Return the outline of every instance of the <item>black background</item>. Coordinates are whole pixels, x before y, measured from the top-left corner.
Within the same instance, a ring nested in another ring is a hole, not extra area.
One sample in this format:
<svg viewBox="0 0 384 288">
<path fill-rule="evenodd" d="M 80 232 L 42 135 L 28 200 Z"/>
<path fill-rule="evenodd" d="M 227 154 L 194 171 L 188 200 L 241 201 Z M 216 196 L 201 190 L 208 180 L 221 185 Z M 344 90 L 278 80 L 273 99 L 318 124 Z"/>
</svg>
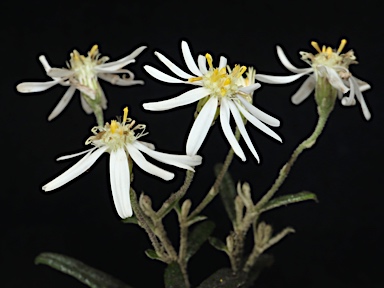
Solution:
<svg viewBox="0 0 384 288">
<path fill-rule="evenodd" d="M 263 273 L 255 287 L 383 287 L 383 199 L 382 171 L 384 138 L 382 130 L 383 116 L 383 23 L 380 5 L 365 1 L 357 5 L 344 1 L 235 1 L 228 3 L 221 1 L 126 1 L 103 2 L 65 1 L 4 1 L 0 4 L 1 34 L 1 96 L 2 188 L 0 194 L 2 229 L 0 262 L 1 266 L 1 287 L 84 287 L 77 280 L 45 266 L 34 266 L 34 258 L 41 252 L 48 251 L 66 254 L 107 272 L 135 287 L 163 287 L 162 278 L 163 264 L 146 258 L 143 251 L 151 246 L 145 234 L 139 227 L 121 223 L 113 205 L 109 184 L 107 155 L 103 156 L 87 173 L 54 192 L 43 193 L 41 186 L 74 164 L 76 159 L 56 163 L 56 157 L 85 149 L 84 143 L 95 120 L 82 111 L 78 93 L 60 116 L 49 123 L 47 117 L 65 91 L 64 87 L 56 87 L 44 92 L 32 94 L 18 94 L 14 86 L 23 81 L 48 81 L 37 57 L 44 53 L 53 67 L 63 67 L 73 49 L 85 53 L 97 42 L 101 53 L 116 61 L 143 44 L 149 47 L 128 68 L 147 83 L 143 86 L 119 87 L 102 82 L 110 105 L 105 114 L 106 121 L 121 114 L 123 106 L 129 105 L 132 117 L 149 126 L 146 141 L 155 143 L 159 151 L 183 153 L 187 134 L 191 126 L 194 105 L 158 113 L 144 111 L 141 105 L 145 102 L 173 97 L 190 88 L 184 85 L 168 85 L 152 79 L 141 67 L 146 63 L 168 72 L 152 53 L 157 49 L 185 69 L 180 50 L 180 40 L 187 40 L 194 54 L 211 52 L 217 65 L 219 55 L 227 55 L 230 64 L 254 65 L 261 74 L 289 75 L 276 58 L 275 45 L 281 45 L 295 66 L 308 67 L 300 59 L 298 51 L 314 51 L 310 44 L 311 39 L 336 48 L 343 37 L 349 40 L 346 49 L 354 49 L 360 64 L 351 67 L 352 74 L 371 83 L 372 89 L 363 93 L 373 116 L 369 122 L 363 118 L 360 107 L 342 107 L 338 101 L 322 136 L 312 150 L 304 152 L 295 165 L 289 178 L 279 191 L 279 195 L 307 190 L 318 194 L 319 203 L 304 203 L 280 209 L 265 215 L 263 219 L 279 230 L 287 226 L 293 226 L 297 232 L 269 250 L 275 257 L 275 264 Z M 255 200 L 259 198 L 273 182 L 280 168 L 297 145 L 311 133 L 316 121 L 316 108 L 312 97 L 297 107 L 290 103 L 290 97 L 300 85 L 301 81 L 281 86 L 263 85 L 255 94 L 255 105 L 280 119 L 283 124 L 275 131 L 285 139 L 283 144 L 277 143 L 253 127 L 247 128 L 261 156 L 261 164 L 257 164 L 242 140 L 241 144 L 248 158 L 244 164 L 237 157 L 229 169 L 235 179 L 250 182 Z M 200 152 L 205 162 L 198 169 L 188 197 L 196 204 L 208 190 L 213 180 L 212 164 L 223 161 L 229 147 L 218 125 L 212 128 Z M 144 173 L 136 167 L 133 186 L 137 192 L 144 191 L 153 198 L 155 208 L 182 184 L 184 172 L 169 166 L 176 174 L 174 181 L 166 182 Z M 228 258 L 208 245 L 190 261 L 191 281 L 195 285 L 219 268 L 229 265 Z M 214 235 L 224 238 L 230 226 L 219 201 L 214 201 L 205 212 L 217 225 Z M 174 214 L 166 222 L 172 241 L 177 242 L 176 220 Z"/>
</svg>

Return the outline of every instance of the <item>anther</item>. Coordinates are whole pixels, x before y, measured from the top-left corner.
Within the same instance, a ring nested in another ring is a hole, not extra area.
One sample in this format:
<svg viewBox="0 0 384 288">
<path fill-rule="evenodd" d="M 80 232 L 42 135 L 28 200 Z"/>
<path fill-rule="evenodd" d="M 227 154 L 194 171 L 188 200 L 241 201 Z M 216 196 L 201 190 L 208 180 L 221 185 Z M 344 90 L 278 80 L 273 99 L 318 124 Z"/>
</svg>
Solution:
<svg viewBox="0 0 384 288">
<path fill-rule="evenodd" d="M 317 51 L 317 52 L 321 53 L 322 52 L 317 42 L 313 41 L 312 40 L 311 44 Z"/>
<path fill-rule="evenodd" d="M 208 53 L 207 52 L 205 56 L 208 62 L 209 67 L 212 68 L 213 68 L 212 61 L 212 56 Z"/>
<path fill-rule="evenodd" d="M 128 114 L 128 107 L 125 107 L 123 110 L 124 114 L 123 115 L 123 122 L 122 123 L 124 124 L 126 122 Z"/>
<path fill-rule="evenodd" d="M 339 47 L 337 51 L 338 54 L 343 50 L 347 42 L 347 40 L 346 39 L 342 39 Z"/>
</svg>

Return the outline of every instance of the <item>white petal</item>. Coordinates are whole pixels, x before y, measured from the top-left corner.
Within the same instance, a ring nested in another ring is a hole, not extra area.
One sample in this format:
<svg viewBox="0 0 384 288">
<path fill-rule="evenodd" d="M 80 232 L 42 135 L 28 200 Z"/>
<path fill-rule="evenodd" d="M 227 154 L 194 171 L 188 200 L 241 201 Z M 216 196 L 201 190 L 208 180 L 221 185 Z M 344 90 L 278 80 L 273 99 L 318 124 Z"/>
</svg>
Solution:
<svg viewBox="0 0 384 288">
<path fill-rule="evenodd" d="M 198 76 L 202 76 L 202 74 L 195 62 L 191 53 L 188 45 L 187 42 L 183 41 L 182 41 L 181 48 L 182 46 L 182 53 L 187 66 L 192 73 Z"/>
<path fill-rule="evenodd" d="M 226 98 L 222 98 L 220 109 L 220 120 L 222 129 L 229 143 L 234 151 L 234 153 L 240 157 L 242 161 L 246 161 L 246 158 L 237 140 L 236 139 L 230 126 L 230 119 L 229 106 L 227 102 L 228 101 Z"/>
<path fill-rule="evenodd" d="M 252 124 L 263 132 L 282 143 L 282 140 L 278 134 L 277 134 L 271 129 L 258 119 L 258 118 L 251 114 L 239 104 L 235 102 L 235 103 L 239 110 L 248 121 L 252 123 Z"/>
<path fill-rule="evenodd" d="M 78 156 L 81 155 L 88 153 L 89 151 L 97 149 L 97 147 L 93 147 L 89 149 L 84 151 L 68 155 L 62 156 L 56 159 L 56 161 L 58 161 L 70 159 Z"/>
<path fill-rule="evenodd" d="M 203 107 L 195 120 L 187 139 L 186 147 L 186 151 L 187 155 L 196 155 L 202 144 L 205 139 L 209 129 L 210 128 L 216 112 L 218 104 L 218 100 L 217 97 L 211 97 Z"/>
<path fill-rule="evenodd" d="M 144 145 L 148 148 L 152 150 L 155 150 L 155 145 L 151 143 L 143 141 L 135 141 L 138 142 L 143 145 Z"/>
<path fill-rule="evenodd" d="M 167 58 L 160 53 L 158 52 L 153 53 L 158 57 L 160 61 L 164 63 L 170 70 L 178 76 L 182 78 L 187 79 L 195 77 L 196 76 L 187 73 L 182 70 L 173 63 Z"/>
<path fill-rule="evenodd" d="M 327 78 L 330 84 L 335 88 L 343 93 L 345 93 L 349 91 L 349 87 L 345 86 L 342 80 L 338 74 L 335 70 L 326 66 L 320 66 L 319 64 L 318 69 L 318 71 Z"/>
<path fill-rule="evenodd" d="M 357 100 L 359 101 L 362 109 L 362 111 L 366 120 L 370 120 L 371 116 L 371 114 L 367 106 L 361 91 L 358 89 L 357 88 L 359 84 L 358 84 L 356 79 L 352 76 L 351 77 L 352 81 L 355 87 L 355 91 Z"/>
<path fill-rule="evenodd" d="M 44 91 L 59 83 L 60 80 L 52 80 L 54 81 L 40 82 L 24 82 L 17 85 L 16 88 L 18 92 L 24 93 L 39 92 Z"/>
<path fill-rule="evenodd" d="M 256 90 L 261 87 L 261 84 L 259 83 L 253 83 L 255 84 L 251 84 L 251 85 L 239 88 L 239 90 L 243 92 L 248 94 L 252 93 Z"/>
<path fill-rule="evenodd" d="M 356 104 L 355 93 L 355 88 L 358 89 L 360 88 L 357 85 L 356 88 L 352 80 L 352 76 L 351 78 L 350 76 L 348 80 L 350 89 L 349 94 L 349 96 L 347 97 L 343 97 L 341 101 L 342 105 L 347 106 L 353 106 Z"/>
<path fill-rule="evenodd" d="M 68 78 L 75 74 L 75 72 L 64 68 L 51 68 L 47 73 L 47 75 L 53 78 Z"/>
<path fill-rule="evenodd" d="M 290 71 L 296 73 L 308 73 L 313 71 L 313 68 L 298 68 L 292 65 L 288 59 L 287 58 L 284 52 L 280 46 L 277 46 L 277 51 L 278 57 L 284 66 L 286 68 Z"/>
<path fill-rule="evenodd" d="M 148 173 L 156 176 L 168 181 L 174 178 L 174 174 L 170 172 L 160 168 L 147 161 L 140 151 L 134 146 L 133 145 L 128 143 L 126 146 L 128 150 L 129 154 L 134 162 L 142 169 Z"/>
<path fill-rule="evenodd" d="M 369 84 L 366 82 L 355 77 L 354 78 L 358 84 L 359 88 L 360 91 L 363 92 L 370 89 L 371 88 L 370 84 Z"/>
<path fill-rule="evenodd" d="M 48 117 L 48 121 L 50 121 L 59 115 L 64 109 L 72 98 L 76 89 L 76 87 L 74 86 L 70 86 L 65 93 L 59 102 Z"/>
<path fill-rule="evenodd" d="M 110 157 L 110 181 L 112 193 L 113 198 L 116 209 L 120 217 L 124 219 L 133 215 L 132 210 L 130 199 L 130 173 L 129 169 L 127 156 L 123 148 L 116 151 L 112 151 Z"/>
<path fill-rule="evenodd" d="M 146 64 L 143 68 L 153 77 L 161 81 L 168 83 L 187 83 L 186 81 L 178 79 L 174 77 L 168 75 L 151 66 L 147 65 Z"/>
<path fill-rule="evenodd" d="M 44 68 L 44 69 L 46 72 L 47 73 L 51 68 L 51 67 L 48 62 L 45 56 L 44 55 L 40 55 L 42 56 L 39 56 L 39 59 Z"/>
<path fill-rule="evenodd" d="M 138 85 L 136 84 L 143 85 L 144 83 L 144 81 L 140 80 L 134 80 L 134 74 L 131 72 L 127 70 L 125 72 L 129 74 L 129 78 L 125 78 L 125 76 L 124 74 L 122 78 L 118 75 L 102 73 L 98 74 L 98 77 L 114 85 L 125 86 Z"/>
<path fill-rule="evenodd" d="M 300 74 L 285 76 L 274 76 L 262 74 L 256 74 L 255 79 L 259 81 L 264 83 L 275 84 L 283 84 L 290 83 L 298 79 L 304 75 L 309 74 L 307 73 L 298 73 Z"/>
<path fill-rule="evenodd" d="M 145 153 L 154 159 L 161 162 L 181 168 L 189 170 L 194 171 L 193 167 L 201 164 L 202 158 L 201 156 L 196 155 L 192 156 L 186 155 L 178 155 L 159 152 L 149 148 L 140 141 L 136 141 L 131 145 L 133 145 L 139 150 Z"/>
<path fill-rule="evenodd" d="M 188 91 L 174 98 L 162 101 L 146 103 L 143 104 L 144 109 L 154 111 L 161 111 L 171 109 L 177 107 L 186 105 L 197 101 L 205 97 L 210 94 L 210 90 L 209 90 L 204 87 L 200 87 Z"/>
<path fill-rule="evenodd" d="M 225 67 L 226 67 L 227 63 L 227 58 L 223 56 L 221 56 L 219 62 L 219 69 L 221 69 Z"/>
<path fill-rule="evenodd" d="M 236 124 L 240 132 L 248 147 L 251 151 L 254 156 L 257 160 L 259 163 L 260 161 L 260 159 L 246 130 L 244 124 L 237 107 L 236 106 L 232 101 L 228 101 L 228 104 L 231 112 L 234 118 Z"/>
<path fill-rule="evenodd" d="M 86 101 L 83 96 L 80 95 L 80 99 L 81 105 L 83 109 L 87 114 L 91 114 L 93 111 L 92 109 Z"/>
<path fill-rule="evenodd" d="M 295 105 L 299 104 L 309 96 L 314 89 L 315 87 L 316 82 L 315 77 L 314 75 L 310 75 L 303 83 L 298 90 L 291 98 L 292 103 L 297 104 Z"/>
<path fill-rule="evenodd" d="M 251 104 L 245 99 L 242 96 L 238 95 L 238 98 L 249 112 L 257 118 L 267 124 L 271 126 L 276 127 L 280 126 L 280 121 L 264 112 L 259 109 Z"/>
<path fill-rule="evenodd" d="M 206 74 L 208 71 L 206 65 L 206 57 L 202 56 L 204 55 L 199 55 L 198 58 L 198 62 L 199 70 L 203 73 L 201 74 Z"/>
<path fill-rule="evenodd" d="M 50 191 L 60 187 L 65 184 L 69 182 L 80 175 L 91 167 L 95 162 L 105 151 L 108 147 L 102 147 L 91 153 L 94 150 L 91 150 L 80 160 L 74 165 L 59 176 L 54 179 L 41 188 L 46 191 Z"/>
<path fill-rule="evenodd" d="M 106 63 L 96 66 L 95 69 L 96 71 L 105 72 L 112 72 L 125 66 L 131 63 L 135 62 L 135 60 L 134 60 L 143 50 L 147 48 L 146 46 L 141 46 L 127 56 L 119 60 Z"/>
</svg>

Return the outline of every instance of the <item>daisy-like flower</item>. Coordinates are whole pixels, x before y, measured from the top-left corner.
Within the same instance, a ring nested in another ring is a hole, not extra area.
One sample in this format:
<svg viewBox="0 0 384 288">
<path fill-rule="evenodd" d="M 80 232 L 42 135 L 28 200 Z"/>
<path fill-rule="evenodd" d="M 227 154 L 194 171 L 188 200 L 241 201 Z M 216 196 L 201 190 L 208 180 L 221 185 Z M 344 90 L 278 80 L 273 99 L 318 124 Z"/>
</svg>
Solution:
<svg viewBox="0 0 384 288">
<path fill-rule="evenodd" d="M 173 180 L 174 174 L 156 166 L 146 160 L 143 153 L 160 162 L 186 169 L 194 171 L 193 167 L 201 164 L 202 158 L 197 155 L 193 156 L 169 154 L 155 151 L 154 145 L 146 142 L 137 140 L 148 133 L 145 132 L 145 125 L 140 124 L 136 125 L 135 121 L 127 117 L 129 108 L 125 108 L 122 121 L 112 120 L 110 124 L 107 122 L 104 127 L 97 126 L 92 129 L 93 135 L 87 139 L 86 144 L 91 144 L 95 147 L 82 152 L 58 158 L 57 160 L 63 160 L 86 154 L 80 161 L 60 175 L 42 187 L 43 190 L 50 191 L 60 187 L 77 177 L 90 168 L 101 155 L 106 152 L 110 154 L 110 181 L 113 198 L 118 215 L 122 218 L 126 218 L 132 216 L 132 209 L 130 201 L 130 194 L 131 172 L 133 162 L 146 172 L 159 177 L 165 180 Z"/>
<path fill-rule="evenodd" d="M 230 115 L 232 115 L 239 130 L 247 145 L 256 159 L 259 161 L 259 157 L 247 132 L 243 120 L 242 116 L 259 129 L 268 135 L 281 142 L 281 138 L 265 124 L 277 127 L 281 124 L 278 120 L 262 111 L 251 104 L 253 92 L 260 87 L 260 83 L 255 83 L 255 70 L 251 67 L 246 74 L 248 77 L 244 79 L 243 75 L 246 71 L 248 67 L 237 65 L 232 69 L 227 68 L 227 59 L 221 55 L 218 68 L 214 68 L 212 61 L 212 56 L 209 54 L 199 56 L 196 64 L 187 43 L 182 40 L 181 47 L 183 56 L 190 73 L 186 73 L 161 54 L 155 51 L 155 55 L 174 73 L 182 79 L 173 77 L 162 72 L 151 66 L 146 65 L 144 68 L 151 76 L 161 81 L 169 83 L 183 83 L 196 86 L 198 87 L 188 91 L 174 98 L 162 101 L 142 104 L 146 110 L 159 111 L 170 109 L 199 101 L 198 110 L 198 114 L 189 134 L 186 145 L 186 149 L 187 155 L 195 155 L 198 151 L 207 135 L 209 129 L 215 118 L 219 114 L 221 126 L 225 136 L 236 154 L 244 161 L 246 160 L 245 155 L 234 135 L 230 125 Z M 201 112 L 199 110 L 202 105 Z"/>
<path fill-rule="evenodd" d="M 308 97 L 315 88 L 319 78 L 326 78 L 329 84 L 337 90 L 338 97 L 341 101 L 342 105 L 347 106 L 351 106 L 356 104 L 356 99 L 360 103 L 364 117 L 368 120 L 372 117 L 363 96 L 362 92 L 371 88 L 369 84 L 353 76 L 349 70 L 349 65 L 358 63 L 352 49 L 342 55 L 341 53 L 347 42 L 344 38 L 337 50 L 323 45 L 321 49 L 316 41 L 312 41 L 311 44 L 316 50 L 317 54 L 313 55 L 312 53 L 304 52 L 300 52 L 302 60 L 309 64 L 311 68 L 296 68 L 287 58 L 281 47 L 277 46 L 277 54 L 284 67 L 297 75 L 285 76 L 273 76 L 261 74 L 256 74 L 256 79 L 264 83 L 277 84 L 283 84 L 292 82 L 305 75 L 309 75 L 297 92 L 293 95 L 291 99 L 294 104 L 299 104 Z M 343 95 L 349 91 L 348 96 Z"/>
<path fill-rule="evenodd" d="M 147 47 L 142 45 L 129 55 L 119 60 L 107 63 L 109 57 L 103 56 L 99 53 L 98 46 L 94 45 L 88 53 L 88 56 L 80 55 L 78 51 L 74 50 L 70 55 L 69 63 L 67 62 L 67 68 L 52 68 L 49 64 L 45 56 L 41 55 L 39 59 L 43 66 L 47 74 L 53 80 L 45 82 L 25 82 L 18 84 L 16 88 L 19 92 L 26 93 L 45 91 L 57 84 L 69 87 L 57 105 L 47 119 L 52 120 L 62 112 L 73 96 L 77 88 L 81 93 L 81 103 L 84 110 L 88 115 L 96 110 L 94 109 L 106 109 L 107 101 L 102 89 L 99 83 L 98 78 L 102 79 L 116 85 L 127 86 L 138 84 L 144 84 L 143 80 L 134 80 L 134 74 L 130 71 L 122 68 L 127 65 L 135 62 L 135 58 Z M 124 73 L 128 74 L 128 79 Z M 122 74 L 121 78 L 118 74 Z"/>
</svg>

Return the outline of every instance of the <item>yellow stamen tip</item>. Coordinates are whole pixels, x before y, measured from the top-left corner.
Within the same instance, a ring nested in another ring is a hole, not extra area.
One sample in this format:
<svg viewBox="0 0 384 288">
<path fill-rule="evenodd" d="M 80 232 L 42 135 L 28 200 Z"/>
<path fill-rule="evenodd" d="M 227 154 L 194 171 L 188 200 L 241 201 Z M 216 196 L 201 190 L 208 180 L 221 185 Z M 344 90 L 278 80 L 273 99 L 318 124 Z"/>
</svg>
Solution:
<svg viewBox="0 0 384 288">
<path fill-rule="evenodd" d="M 324 44 L 322 47 L 322 53 L 325 53 L 326 51 L 326 46 Z"/>
<path fill-rule="evenodd" d="M 338 54 L 343 50 L 347 42 L 347 40 L 346 39 L 342 39 L 339 47 L 337 51 Z"/>
<path fill-rule="evenodd" d="M 239 72 L 240 76 L 241 75 L 247 70 L 247 67 L 246 66 L 242 66 Z"/>
<path fill-rule="evenodd" d="M 89 53 L 91 56 L 97 53 L 98 51 L 98 45 L 94 44 L 96 45 L 93 45 L 93 46 L 89 52 Z"/>
<path fill-rule="evenodd" d="M 213 68 L 212 61 L 212 56 L 208 53 L 207 52 L 205 56 L 208 62 L 209 67 L 212 68 Z"/>
<path fill-rule="evenodd" d="M 189 78 L 188 81 L 188 82 L 192 82 L 199 81 L 203 79 L 203 77 L 191 77 L 193 78 Z"/>
<path fill-rule="evenodd" d="M 123 110 L 124 114 L 123 115 L 123 123 L 125 123 L 127 119 L 128 113 L 128 107 L 125 107 Z"/>
<path fill-rule="evenodd" d="M 333 52 L 331 47 L 330 47 L 328 47 L 326 51 L 329 57 Z"/>
<path fill-rule="evenodd" d="M 111 122 L 110 129 L 111 133 L 115 133 L 116 129 L 117 129 L 118 125 L 116 120 L 112 120 Z"/>
<path fill-rule="evenodd" d="M 312 40 L 311 44 L 317 51 L 317 52 L 321 53 L 322 52 L 317 42 L 313 41 Z"/>
<path fill-rule="evenodd" d="M 227 85 L 231 84 L 231 79 L 230 78 L 226 78 L 226 79 L 223 83 L 224 86 Z"/>
</svg>

